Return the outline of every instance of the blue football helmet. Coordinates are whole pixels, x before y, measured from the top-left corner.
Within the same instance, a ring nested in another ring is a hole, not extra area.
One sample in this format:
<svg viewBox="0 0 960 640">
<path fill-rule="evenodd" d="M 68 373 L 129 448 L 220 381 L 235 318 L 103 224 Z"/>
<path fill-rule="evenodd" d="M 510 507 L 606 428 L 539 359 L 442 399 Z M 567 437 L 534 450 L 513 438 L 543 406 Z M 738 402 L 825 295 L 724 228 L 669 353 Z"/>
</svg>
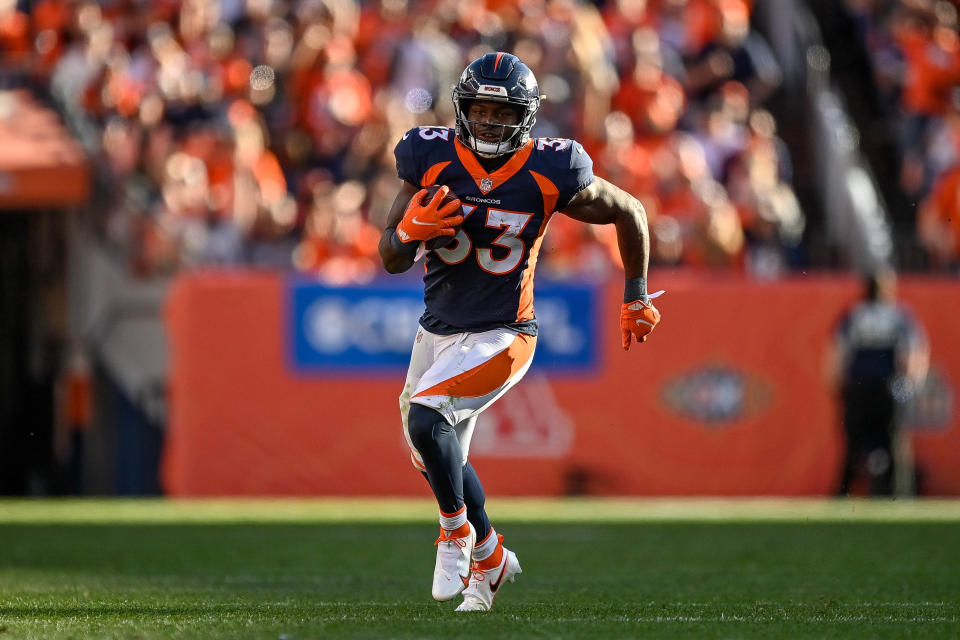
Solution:
<svg viewBox="0 0 960 640">
<path fill-rule="evenodd" d="M 539 109 L 541 98 L 537 81 L 532 71 L 514 55 L 502 52 L 490 52 L 470 63 L 463 72 L 452 94 L 456 120 L 456 135 L 463 144 L 484 156 L 497 156 L 512 152 L 524 145 L 529 139 L 530 132 L 536 121 L 535 115 Z M 471 125 L 487 124 L 467 119 L 470 103 L 475 100 L 502 102 L 515 106 L 521 115 L 517 125 L 501 125 L 500 141 L 496 143 L 480 140 L 472 132 Z"/>
</svg>

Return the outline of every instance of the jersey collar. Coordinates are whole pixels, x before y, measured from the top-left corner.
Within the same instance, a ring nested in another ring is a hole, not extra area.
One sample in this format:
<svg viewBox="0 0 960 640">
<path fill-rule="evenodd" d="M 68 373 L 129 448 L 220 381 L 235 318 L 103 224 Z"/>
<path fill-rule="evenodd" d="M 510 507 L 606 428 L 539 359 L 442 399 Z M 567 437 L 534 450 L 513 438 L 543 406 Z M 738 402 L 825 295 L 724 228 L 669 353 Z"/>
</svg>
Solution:
<svg viewBox="0 0 960 640">
<path fill-rule="evenodd" d="M 515 175 L 526 162 L 532 152 L 533 140 L 529 140 L 519 149 L 515 151 L 510 159 L 501 167 L 489 175 L 471 151 L 460 140 L 455 138 L 454 143 L 459 160 L 474 180 L 479 190 L 484 194 L 491 192 Z"/>
</svg>

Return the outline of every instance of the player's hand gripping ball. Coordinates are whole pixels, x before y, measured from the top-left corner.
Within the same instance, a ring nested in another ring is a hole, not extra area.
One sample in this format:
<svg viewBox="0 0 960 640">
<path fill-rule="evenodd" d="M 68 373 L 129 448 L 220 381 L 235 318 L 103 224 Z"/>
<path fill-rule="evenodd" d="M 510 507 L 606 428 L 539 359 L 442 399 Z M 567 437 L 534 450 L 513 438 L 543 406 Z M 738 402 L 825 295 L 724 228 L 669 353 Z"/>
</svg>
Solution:
<svg viewBox="0 0 960 640">
<path fill-rule="evenodd" d="M 419 191 L 411 198 L 403 218 L 397 228 L 397 233 L 402 242 L 423 241 L 428 249 L 432 250 L 451 244 L 463 220 L 460 200 L 445 185 L 431 185 Z"/>
<path fill-rule="evenodd" d="M 460 222 L 454 226 L 446 228 L 454 230 L 452 235 L 443 235 L 437 236 L 425 242 L 425 246 L 429 250 L 446 247 L 454 242 L 454 238 L 462 222 L 462 218 L 459 214 Z M 460 201 L 457 195 L 448 188 L 448 190 L 440 205 L 441 209 L 456 201 L 456 213 L 461 214 Z M 425 202 L 433 199 L 440 190 L 441 185 L 433 185 L 426 187 L 427 193 L 424 197 Z"/>
</svg>

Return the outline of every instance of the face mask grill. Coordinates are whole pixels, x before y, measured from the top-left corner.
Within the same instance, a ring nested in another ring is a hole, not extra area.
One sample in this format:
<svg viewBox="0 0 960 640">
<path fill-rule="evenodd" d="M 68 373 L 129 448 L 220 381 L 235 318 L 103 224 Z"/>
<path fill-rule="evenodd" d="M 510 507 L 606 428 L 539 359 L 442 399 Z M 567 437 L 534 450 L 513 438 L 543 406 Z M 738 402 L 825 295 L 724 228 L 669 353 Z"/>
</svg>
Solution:
<svg viewBox="0 0 960 640">
<path fill-rule="evenodd" d="M 465 92 L 456 87 L 453 92 L 453 100 L 456 117 L 456 133 L 461 142 L 478 153 L 493 156 L 509 153 L 518 149 L 528 140 L 530 131 L 535 123 L 535 114 L 539 106 L 538 102 L 532 105 L 530 100 L 511 99 L 500 101 L 519 109 L 521 121 L 516 125 L 496 124 L 470 120 L 466 116 L 470 101 L 478 99 L 484 100 L 485 96 Z M 475 136 L 473 132 L 478 125 L 484 127 L 499 128 L 500 133 L 498 142 L 485 141 Z"/>
</svg>

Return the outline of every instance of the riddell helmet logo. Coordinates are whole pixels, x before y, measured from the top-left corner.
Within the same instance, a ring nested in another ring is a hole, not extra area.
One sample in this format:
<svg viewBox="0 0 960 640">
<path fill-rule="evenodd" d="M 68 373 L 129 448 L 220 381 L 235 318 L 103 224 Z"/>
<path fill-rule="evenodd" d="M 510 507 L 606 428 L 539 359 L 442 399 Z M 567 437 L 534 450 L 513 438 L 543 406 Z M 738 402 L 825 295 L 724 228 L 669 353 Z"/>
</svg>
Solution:
<svg viewBox="0 0 960 640">
<path fill-rule="evenodd" d="M 477 92 L 480 94 L 506 96 L 507 92 L 505 87 L 494 85 L 480 85 L 480 86 Z"/>
<path fill-rule="evenodd" d="M 756 415 L 767 409 L 771 403 L 772 391 L 768 382 L 758 377 L 721 365 L 710 365 L 683 374 L 667 382 L 662 391 L 663 402 L 674 412 L 684 417 L 706 423 L 712 427 L 722 427 L 724 423 Z"/>
</svg>

